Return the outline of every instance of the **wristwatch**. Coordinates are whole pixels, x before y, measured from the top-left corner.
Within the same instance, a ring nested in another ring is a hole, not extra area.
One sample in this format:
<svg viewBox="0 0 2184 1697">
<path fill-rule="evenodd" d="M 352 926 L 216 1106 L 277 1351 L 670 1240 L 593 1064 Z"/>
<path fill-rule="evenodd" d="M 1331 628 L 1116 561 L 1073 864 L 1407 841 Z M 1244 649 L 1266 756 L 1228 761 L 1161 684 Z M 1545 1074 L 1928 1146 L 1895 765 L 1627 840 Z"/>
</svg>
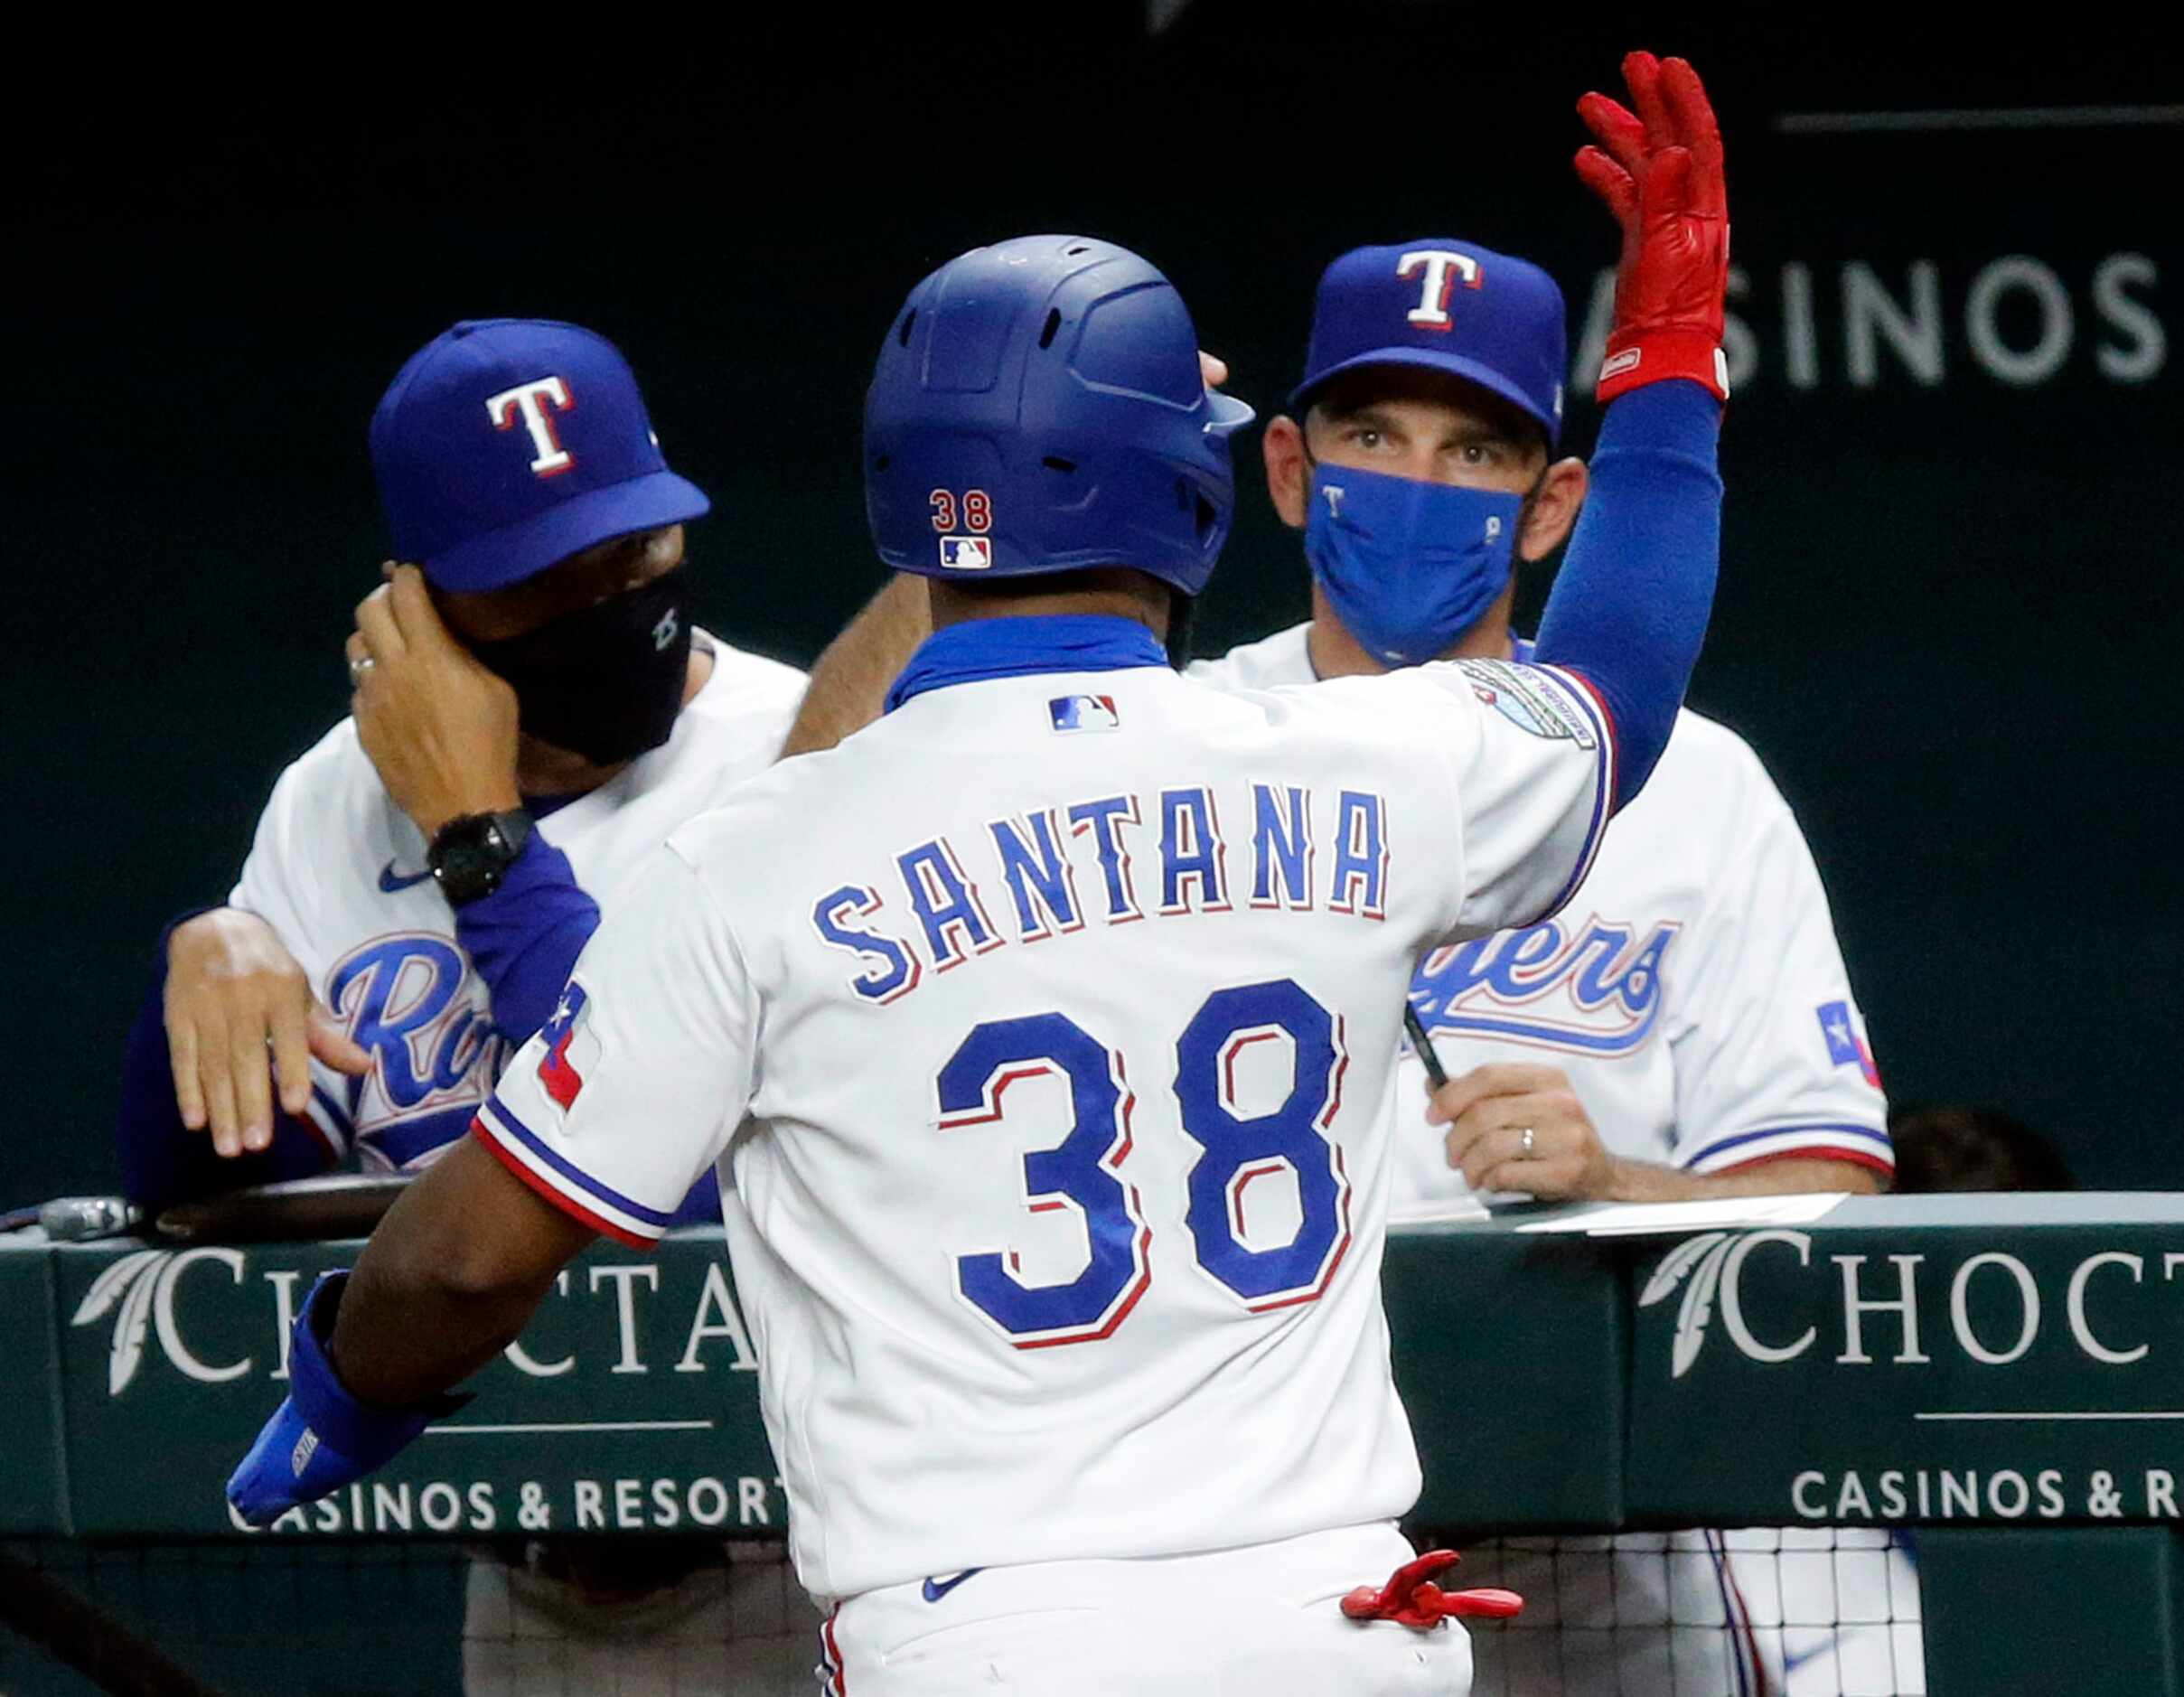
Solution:
<svg viewBox="0 0 2184 1697">
<path fill-rule="evenodd" d="M 434 836 L 427 852 L 427 865 L 440 890 L 451 905 L 459 907 L 498 890 L 509 867 L 521 852 L 534 827 L 528 812 L 516 810 L 460 816 L 445 823 Z"/>
</svg>

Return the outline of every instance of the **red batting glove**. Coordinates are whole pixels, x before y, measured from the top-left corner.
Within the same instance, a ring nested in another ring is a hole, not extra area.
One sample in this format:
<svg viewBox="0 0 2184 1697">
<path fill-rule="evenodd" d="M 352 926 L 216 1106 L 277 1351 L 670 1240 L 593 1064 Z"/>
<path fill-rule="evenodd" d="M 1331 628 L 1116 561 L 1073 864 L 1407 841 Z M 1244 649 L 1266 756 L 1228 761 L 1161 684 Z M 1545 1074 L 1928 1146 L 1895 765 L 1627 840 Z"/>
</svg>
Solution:
<svg viewBox="0 0 2184 1697">
<path fill-rule="evenodd" d="M 1438 1549 L 1400 1567 L 1382 1589 L 1361 1585 L 1344 1597 L 1340 1606 L 1345 1617 L 1357 1621 L 1391 1620 L 1417 1630 L 1429 1630 L 1448 1617 L 1511 1617 L 1523 1610 L 1523 1599 L 1514 1592 L 1486 1587 L 1452 1593 L 1443 1591 L 1430 1577 L 1446 1571 L 1461 1560 L 1454 1552 Z"/>
<path fill-rule="evenodd" d="M 1575 168 L 1617 219 L 1623 233 L 1611 333 L 1596 391 L 1601 405 L 1640 385 L 1679 378 L 1698 381 L 1724 401 L 1729 389 L 1722 340 L 1729 241 L 1721 143 L 1714 114 L 1696 72 L 1685 61 L 1637 52 L 1624 60 L 1624 75 L 1638 116 L 1598 91 L 1581 97 L 1577 110 L 1599 144 L 1578 151 Z"/>
</svg>

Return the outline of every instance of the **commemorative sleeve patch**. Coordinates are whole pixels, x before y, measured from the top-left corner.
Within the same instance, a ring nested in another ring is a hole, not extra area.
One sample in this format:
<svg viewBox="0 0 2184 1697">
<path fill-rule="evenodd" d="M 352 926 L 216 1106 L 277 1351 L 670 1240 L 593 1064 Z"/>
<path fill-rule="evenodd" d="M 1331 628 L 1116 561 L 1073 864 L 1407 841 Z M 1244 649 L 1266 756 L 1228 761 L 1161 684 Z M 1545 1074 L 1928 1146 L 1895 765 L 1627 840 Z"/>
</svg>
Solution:
<svg viewBox="0 0 2184 1697">
<path fill-rule="evenodd" d="M 1598 737 L 1587 715 L 1572 701 L 1566 688 L 1551 674 L 1537 668 L 1504 661 L 1468 659 L 1453 662 L 1463 671 L 1477 698 L 1528 735 L 1550 740 L 1569 740 L 1588 750 L 1595 746 Z"/>
</svg>

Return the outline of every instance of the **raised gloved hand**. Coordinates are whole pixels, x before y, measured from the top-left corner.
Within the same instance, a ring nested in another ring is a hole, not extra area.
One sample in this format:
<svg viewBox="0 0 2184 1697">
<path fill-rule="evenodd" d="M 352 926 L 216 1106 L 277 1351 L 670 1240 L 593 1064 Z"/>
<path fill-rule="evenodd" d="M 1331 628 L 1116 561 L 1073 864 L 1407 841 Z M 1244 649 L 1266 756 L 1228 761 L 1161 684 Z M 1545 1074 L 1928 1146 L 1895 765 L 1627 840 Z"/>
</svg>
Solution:
<svg viewBox="0 0 2184 1697">
<path fill-rule="evenodd" d="M 373 1409 L 356 1401 L 341 1383 L 324 1350 L 348 1272 L 322 1274 L 294 1324 L 289 1361 L 291 1393 L 265 1426 L 226 1486 L 229 1502 L 248 1524 L 263 1527 L 300 1505 L 318 1499 L 378 1468 L 420 1434 L 429 1423 L 467 1402 L 468 1396 L 443 1396 L 401 1410 Z"/>
<path fill-rule="evenodd" d="M 1612 328 L 1595 394 L 1603 405 L 1638 385 L 1681 378 L 1695 380 L 1726 401 L 1728 365 L 1721 348 L 1729 246 L 1721 141 L 1712 109 L 1697 74 L 1685 61 L 1638 52 L 1627 55 L 1622 67 L 1636 115 L 1604 94 L 1588 92 L 1578 103 L 1579 113 L 1599 144 L 1580 148 L 1574 160 L 1578 173 L 1615 214 L 1623 230 Z"/>
</svg>

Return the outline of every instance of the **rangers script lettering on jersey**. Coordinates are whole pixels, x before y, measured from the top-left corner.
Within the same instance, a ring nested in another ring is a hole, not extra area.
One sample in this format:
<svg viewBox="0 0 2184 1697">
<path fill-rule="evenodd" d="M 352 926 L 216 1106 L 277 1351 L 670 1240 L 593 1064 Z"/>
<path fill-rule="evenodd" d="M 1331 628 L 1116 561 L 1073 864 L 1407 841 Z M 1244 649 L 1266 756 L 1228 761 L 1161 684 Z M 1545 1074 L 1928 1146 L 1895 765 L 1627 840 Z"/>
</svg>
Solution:
<svg viewBox="0 0 2184 1697">
<path fill-rule="evenodd" d="M 456 941 L 453 914 L 426 868 L 426 842 L 394 802 L 359 743 L 353 721 L 345 719 L 282 774 L 260 819 L 252 848 L 230 902 L 268 921 L 325 1003 L 374 1062 L 369 1075 L 353 1079 L 312 1061 L 314 1092 L 306 1118 L 337 1159 L 353 1147 L 368 1169 L 415 1170 L 464 1131 L 503 1067 L 512 1044 L 494 1027 L 487 989 Z M 802 696 L 801 673 L 707 637 L 713 651 L 713 674 L 679 716 L 670 742 L 639 758 L 609 783 L 546 814 L 539 833 L 567 855 L 579 884 L 602 900 L 642 853 L 774 759 Z"/>
<path fill-rule="evenodd" d="M 1585 736 L 1539 736 L 1493 708 L 1455 666 L 1300 690 L 1226 695 L 1146 664 L 932 687 L 832 752 L 788 761 L 648 859 L 576 965 L 572 1021 L 520 1052 L 478 1125 L 519 1177 L 625 1242 L 646 1242 L 708 1161 L 740 1197 L 727 1222 L 736 1286 L 758 1339 L 764 1413 L 791 1500 L 793 1554 L 807 1588 L 837 1598 L 979 1567 L 1228 1549 L 1396 1517 L 1415 1499 L 1418 1461 L 1390 1374 L 1379 1280 L 1392 1168 L 1384 1098 L 1411 968 L 1420 951 L 1542 918 L 1591 856 L 1607 814 L 1610 735 L 1584 684 L 1549 669 L 1517 669 L 1514 682 Z"/>
<path fill-rule="evenodd" d="M 1795 820 L 1752 750 L 1730 730 L 1686 709 L 1647 787 L 1619 816 L 1576 904 L 1535 925 L 1431 951 L 1420 961 L 1411 997 L 1451 1078 L 1494 1061 L 1526 1060 L 1562 1069 L 1610 1153 L 1710 1174 L 1775 1158 L 1839 1158 L 1886 1174 L 1894 1170 L 1883 1096 L 1874 1074 L 1819 876 Z M 1406 1128 L 1398 1139 L 1398 1205 L 1444 1201 L 1467 1195 L 1463 1175 L 1446 1162 L 1442 1130 L 1425 1122 L 1424 1068 L 1406 1051 L 1392 1100 Z M 1190 667 L 1191 676 L 1221 688 L 1254 690 L 1312 681 L 1304 625 Z M 1495 705 L 1523 722 L 1532 711 L 1504 693 Z"/>
</svg>

